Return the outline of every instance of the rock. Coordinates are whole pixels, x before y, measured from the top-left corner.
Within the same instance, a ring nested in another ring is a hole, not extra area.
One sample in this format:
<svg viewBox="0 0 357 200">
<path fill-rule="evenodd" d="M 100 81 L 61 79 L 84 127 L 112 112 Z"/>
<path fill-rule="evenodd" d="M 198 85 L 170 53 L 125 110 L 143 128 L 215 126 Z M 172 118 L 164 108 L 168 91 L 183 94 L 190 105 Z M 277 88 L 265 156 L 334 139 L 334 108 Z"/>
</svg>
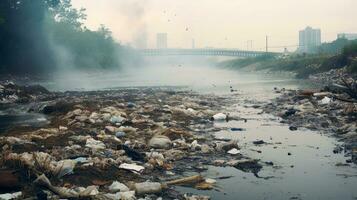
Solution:
<svg viewBox="0 0 357 200">
<path fill-rule="evenodd" d="M 236 168 L 241 170 L 245 172 L 251 172 L 257 176 L 257 173 L 262 169 L 262 165 L 258 163 L 258 160 L 253 160 L 248 159 L 244 160 L 241 160 L 237 161 L 237 163 L 233 166 Z"/>
<path fill-rule="evenodd" d="M 124 132 L 119 131 L 115 133 L 115 135 L 117 138 L 121 138 L 126 136 L 126 133 Z"/>
<path fill-rule="evenodd" d="M 113 193 L 118 192 L 128 192 L 129 190 L 129 188 L 125 185 L 124 184 L 117 181 L 114 181 L 109 187 L 109 191 Z"/>
<path fill-rule="evenodd" d="M 261 145 L 266 143 L 262 140 L 256 140 L 258 141 L 253 141 L 253 144 L 257 145 Z"/>
<path fill-rule="evenodd" d="M 127 107 L 129 108 L 133 108 L 137 106 L 133 103 L 131 102 L 128 102 Z"/>
<path fill-rule="evenodd" d="M 297 110 L 293 108 L 288 109 L 284 114 L 284 117 L 288 117 L 296 114 Z"/>
<path fill-rule="evenodd" d="M 231 131 L 245 131 L 247 129 L 241 128 L 231 128 Z"/>
<path fill-rule="evenodd" d="M 298 129 L 298 128 L 294 126 L 290 126 L 289 129 L 291 131 L 297 131 Z"/>
<path fill-rule="evenodd" d="M 157 135 L 155 136 L 151 139 L 150 140 L 148 144 L 151 148 L 163 149 L 167 149 L 170 148 L 171 144 L 172 144 L 171 140 L 167 137 L 162 135 Z"/>
<path fill-rule="evenodd" d="M 161 192 L 163 188 L 161 184 L 162 183 L 154 182 L 145 182 L 141 183 L 135 183 L 134 186 L 136 193 L 141 194 L 152 194 L 159 193 Z"/>
</svg>

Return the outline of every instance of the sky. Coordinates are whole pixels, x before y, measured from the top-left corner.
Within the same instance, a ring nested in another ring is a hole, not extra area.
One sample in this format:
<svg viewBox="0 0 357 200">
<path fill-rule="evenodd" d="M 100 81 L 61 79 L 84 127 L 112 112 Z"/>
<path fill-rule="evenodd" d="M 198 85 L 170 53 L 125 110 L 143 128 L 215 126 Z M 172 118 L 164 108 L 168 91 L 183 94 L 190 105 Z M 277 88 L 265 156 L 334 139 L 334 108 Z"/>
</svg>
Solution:
<svg viewBox="0 0 357 200">
<path fill-rule="evenodd" d="M 194 39 L 196 48 L 212 47 L 217 48 L 230 48 L 260 50 L 265 50 L 265 40 L 267 35 L 270 51 L 281 51 L 283 46 L 287 46 L 289 50 L 293 50 L 298 43 L 298 31 L 308 26 L 321 29 L 323 43 L 335 40 L 338 33 L 357 33 L 357 0 L 99 0 L 72 0 L 73 6 L 77 8 L 86 8 L 87 19 L 85 25 L 91 29 L 97 29 L 101 23 L 111 29 L 114 39 L 123 44 L 129 44 L 134 47 L 156 48 L 156 33 L 168 33 L 168 48 L 191 48 Z M 252 46 L 246 44 L 251 40 Z"/>
</svg>

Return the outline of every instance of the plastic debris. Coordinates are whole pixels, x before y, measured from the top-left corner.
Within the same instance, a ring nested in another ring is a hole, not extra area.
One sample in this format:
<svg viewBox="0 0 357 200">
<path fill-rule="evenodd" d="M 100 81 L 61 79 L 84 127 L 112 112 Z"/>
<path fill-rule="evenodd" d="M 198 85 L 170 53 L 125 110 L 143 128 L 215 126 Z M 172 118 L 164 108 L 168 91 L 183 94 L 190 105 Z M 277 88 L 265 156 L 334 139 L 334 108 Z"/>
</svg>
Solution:
<svg viewBox="0 0 357 200">
<path fill-rule="evenodd" d="M 219 114 L 216 114 L 211 118 L 215 121 L 223 121 L 227 120 L 227 115 L 226 115 L 222 113 L 217 113 Z"/>
<path fill-rule="evenodd" d="M 191 150 L 201 150 L 201 145 L 197 143 L 199 142 L 196 140 L 195 140 L 191 143 L 190 148 L 191 146 Z"/>
<path fill-rule="evenodd" d="M 318 102 L 320 105 L 327 105 L 331 103 L 332 101 L 332 99 L 326 96 L 322 99 L 322 100 Z"/>
<path fill-rule="evenodd" d="M 230 150 L 226 153 L 233 155 L 236 155 L 240 153 L 240 150 L 239 150 L 235 148 L 234 148 Z"/>
<path fill-rule="evenodd" d="M 76 164 L 76 161 L 72 160 L 62 160 L 57 163 L 57 168 L 56 166 L 55 173 L 56 173 L 58 178 L 60 178 L 66 175 L 74 173 L 73 172 L 73 170 Z"/>
<path fill-rule="evenodd" d="M 159 193 L 161 192 L 163 188 L 161 183 L 155 182 L 144 182 L 142 183 L 135 183 L 134 185 L 135 191 L 139 194 L 150 194 Z"/>
<path fill-rule="evenodd" d="M 102 150 L 106 148 L 105 144 L 103 142 L 96 140 L 92 138 L 90 138 L 86 140 L 86 144 L 85 146 L 94 150 Z"/>
<path fill-rule="evenodd" d="M 110 118 L 110 122 L 114 124 L 119 123 L 121 123 L 126 119 L 120 116 L 113 116 Z"/>
<path fill-rule="evenodd" d="M 79 193 L 73 190 L 70 190 L 66 188 L 58 187 L 53 186 L 49 180 L 45 175 L 40 175 L 34 182 L 34 183 L 40 186 L 44 187 L 48 189 L 54 193 L 58 195 L 62 198 L 77 198 L 79 197 Z"/>
<path fill-rule="evenodd" d="M 109 187 L 110 192 L 125 192 L 129 191 L 129 188 L 125 185 L 124 184 L 117 181 L 114 181 Z"/>
<path fill-rule="evenodd" d="M 134 164 L 130 164 L 124 163 L 120 165 L 119 168 L 122 169 L 128 170 L 134 173 L 135 173 L 139 174 L 143 172 L 145 168 L 142 166 L 141 166 Z"/>
<path fill-rule="evenodd" d="M 22 192 L 14 192 L 16 193 L 12 193 L 0 194 L 0 200 L 10 200 L 20 198 L 22 196 Z"/>
<path fill-rule="evenodd" d="M 149 145 L 150 147 L 160 149 L 168 149 L 171 145 L 172 142 L 171 141 L 168 137 L 161 135 L 156 135 L 158 136 L 154 136 L 151 140 L 150 138 Z"/>
<path fill-rule="evenodd" d="M 135 191 L 130 191 L 126 192 L 121 192 L 119 193 L 121 197 L 121 200 L 136 200 L 135 193 Z"/>
</svg>

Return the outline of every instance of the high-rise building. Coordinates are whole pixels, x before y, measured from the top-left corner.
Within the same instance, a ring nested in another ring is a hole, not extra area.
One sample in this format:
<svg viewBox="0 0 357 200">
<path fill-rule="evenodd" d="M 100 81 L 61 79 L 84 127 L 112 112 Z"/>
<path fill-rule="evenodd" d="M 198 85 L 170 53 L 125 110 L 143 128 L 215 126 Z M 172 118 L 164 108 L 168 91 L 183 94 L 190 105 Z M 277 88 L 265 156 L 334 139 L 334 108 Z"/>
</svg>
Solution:
<svg viewBox="0 0 357 200">
<path fill-rule="evenodd" d="M 157 48 L 160 49 L 166 49 L 168 47 L 167 42 L 167 33 L 158 33 L 157 36 Z"/>
<path fill-rule="evenodd" d="M 314 29 L 310 27 L 308 27 L 299 32 L 299 51 L 302 52 L 306 53 L 311 52 L 318 46 L 321 45 L 321 30 L 319 29 Z"/>
<path fill-rule="evenodd" d="M 338 39 L 343 38 L 347 39 L 348 40 L 357 40 L 357 34 L 355 33 L 341 33 L 337 35 L 337 37 Z"/>
</svg>

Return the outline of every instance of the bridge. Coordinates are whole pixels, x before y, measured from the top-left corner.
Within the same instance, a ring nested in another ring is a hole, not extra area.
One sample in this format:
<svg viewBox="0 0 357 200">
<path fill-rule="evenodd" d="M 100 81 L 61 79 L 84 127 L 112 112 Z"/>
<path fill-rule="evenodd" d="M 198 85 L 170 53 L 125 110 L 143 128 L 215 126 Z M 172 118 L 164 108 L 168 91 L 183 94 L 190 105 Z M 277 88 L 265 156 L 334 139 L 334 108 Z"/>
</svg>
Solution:
<svg viewBox="0 0 357 200">
<path fill-rule="evenodd" d="M 214 49 L 209 48 L 205 49 L 139 49 L 139 51 L 142 55 L 147 56 L 222 56 L 243 57 L 256 57 L 266 55 L 272 55 L 274 56 L 281 55 L 281 53 L 272 52 L 258 51 L 249 51 L 234 49 Z"/>
</svg>

